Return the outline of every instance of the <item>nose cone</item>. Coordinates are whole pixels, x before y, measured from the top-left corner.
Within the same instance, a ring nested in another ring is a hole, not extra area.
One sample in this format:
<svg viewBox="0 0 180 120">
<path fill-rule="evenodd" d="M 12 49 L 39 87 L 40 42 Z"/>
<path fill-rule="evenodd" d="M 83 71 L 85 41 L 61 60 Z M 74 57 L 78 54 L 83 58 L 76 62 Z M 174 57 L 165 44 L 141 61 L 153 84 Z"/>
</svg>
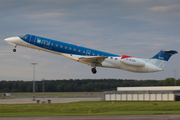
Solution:
<svg viewBox="0 0 180 120">
<path fill-rule="evenodd" d="M 11 37 L 3 39 L 8 42 L 12 42 L 17 38 L 15 37 Z"/>
<path fill-rule="evenodd" d="M 18 44 L 21 39 L 18 37 L 8 37 L 10 38 L 5 38 L 4 40 L 9 43 Z"/>
<path fill-rule="evenodd" d="M 9 42 L 10 38 L 5 38 L 4 40 L 7 42 Z"/>
</svg>

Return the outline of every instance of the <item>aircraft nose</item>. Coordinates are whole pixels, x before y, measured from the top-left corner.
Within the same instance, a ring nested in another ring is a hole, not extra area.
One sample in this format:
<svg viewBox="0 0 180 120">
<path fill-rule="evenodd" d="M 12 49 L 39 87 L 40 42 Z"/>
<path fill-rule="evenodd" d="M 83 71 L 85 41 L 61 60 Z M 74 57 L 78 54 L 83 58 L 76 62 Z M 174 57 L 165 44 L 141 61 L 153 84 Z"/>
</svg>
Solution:
<svg viewBox="0 0 180 120">
<path fill-rule="evenodd" d="M 4 40 L 8 42 L 9 42 L 10 38 L 5 38 Z"/>
<path fill-rule="evenodd" d="M 9 43 L 14 45 L 15 44 L 16 45 L 21 43 L 21 39 L 18 37 L 8 37 L 10 38 L 5 38 L 4 40 Z"/>
<path fill-rule="evenodd" d="M 5 41 L 13 43 L 18 41 L 19 39 L 19 37 L 11 37 L 3 39 L 5 40 Z"/>
</svg>

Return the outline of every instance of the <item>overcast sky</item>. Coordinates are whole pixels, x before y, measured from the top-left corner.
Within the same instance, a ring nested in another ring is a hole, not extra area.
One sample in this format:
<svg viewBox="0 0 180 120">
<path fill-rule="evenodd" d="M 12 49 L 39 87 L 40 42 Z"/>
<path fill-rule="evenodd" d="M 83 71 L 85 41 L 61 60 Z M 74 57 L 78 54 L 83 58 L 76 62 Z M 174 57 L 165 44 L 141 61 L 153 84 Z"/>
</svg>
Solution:
<svg viewBox="0 0 180 120">
<path fill-rule="evenodd" d="M 180 55 L 178 54 L 173 56 L 165 66 L 163 71 L 155 73 L 135 73 L 124 71 L 119 69 L 103 68 L 97 68 L 97 74 L 91 74 L 91 67 L 71 60 L 62 56 L 45 52 L 19 46 L 17 46 L 17 53 L 12 52 L 13 46 L 3 40 L 8 37 L 17 36 L 29 33 L 32 34 L 73 44 L 77 44 L 82 46 L 112 53 L 129 55 L 144 58 L 149 58 L 153 56 L 162 49 L 167 50 L 171 49 L 180 51 L 180 0 L 1 0 L 0 3 L 0 80 L 33 80 L 33 67 L 31 63 L 36 62 L 36 80 L 47 79 L 96 79 L 106 79 L 110 78 L 121 79 L 136 79 L 140 80 L 145 79 L 163 79 L 176 76 L 173 70 L 177 70 L 176 78 L 180 78 Z"/>
</svg>

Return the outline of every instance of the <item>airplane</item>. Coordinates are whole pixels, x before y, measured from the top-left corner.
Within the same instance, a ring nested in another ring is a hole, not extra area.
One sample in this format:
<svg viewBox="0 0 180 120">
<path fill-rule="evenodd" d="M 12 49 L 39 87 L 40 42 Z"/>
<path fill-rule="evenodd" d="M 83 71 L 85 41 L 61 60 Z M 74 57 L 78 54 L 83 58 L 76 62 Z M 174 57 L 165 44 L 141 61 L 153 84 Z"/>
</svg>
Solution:
<svg viewBox="0 0 180 120">
<path fill-rule="evenodd" d="M 93 74 L 97 73 L 96 67 L 100 67 L 113 68 L 121 69 L 127 71 L 139 73 L 146 73 L 162 71 L 166 62 L 170 59 L 171 56 L 178 53 L 176 50 L 162 50 L 156 54 L 156 55 L 151 58 L 147 59 L 143 58 L 137 58 L 132 56 L 124 55 L 119 55 L 105 52 L 88 48 L 63 42 L 50 39 L 34 35 L 28 34 L 26 34 L 21 36 L 11 37 L 4 39 L 6 41 L 14 46 L 13 52 L 16 52 L 16 48 L 18 45 L 30 48 L 39 50 L 40 51 L 44 51 L 56 54 L 61 55 L 68 58 L 88 65 L 91 66 L 91 70 Z"/>
</svg>

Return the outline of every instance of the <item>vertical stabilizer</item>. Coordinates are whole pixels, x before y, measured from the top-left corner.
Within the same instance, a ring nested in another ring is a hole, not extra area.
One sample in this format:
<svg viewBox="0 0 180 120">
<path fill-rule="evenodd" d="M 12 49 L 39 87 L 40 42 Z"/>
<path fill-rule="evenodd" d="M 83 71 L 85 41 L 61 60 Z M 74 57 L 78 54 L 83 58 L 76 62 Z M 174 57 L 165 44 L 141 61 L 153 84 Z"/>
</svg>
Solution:
<svg viewBox="0 0 180 120">
<path fill-rule="evenodd" d="M 173 54 L 177 54 L 178 52 L 174 50 L 171 50 L 165 51 L 162 50 L 153 57 L 152 58 L 152 59 L 156 59 L 168 61 Z"/>
<path fill-rule="evenodd" d="M 177 51 L 173 50 L 169 50 L 165 51 L 161 50 L 160 52 L 155 55 L 155 56 L 150 59 L 150 63 L 158 67 L 163 69 L 166 62 L 169 60 L 171 56 L 178 53 Z"/>
</svg>

